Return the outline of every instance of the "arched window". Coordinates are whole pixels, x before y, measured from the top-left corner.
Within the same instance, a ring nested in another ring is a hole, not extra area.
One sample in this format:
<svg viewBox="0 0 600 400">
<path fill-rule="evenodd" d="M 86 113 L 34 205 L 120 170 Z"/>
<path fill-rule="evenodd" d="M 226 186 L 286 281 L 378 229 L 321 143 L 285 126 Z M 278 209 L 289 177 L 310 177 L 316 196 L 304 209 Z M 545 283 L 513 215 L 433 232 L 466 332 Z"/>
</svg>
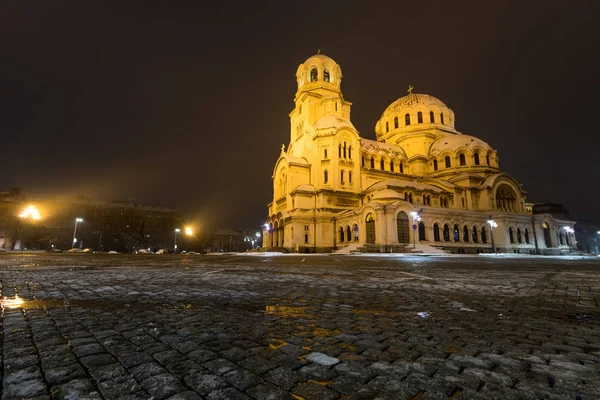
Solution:
<svg viewBox="0 0 600 400">
<path fill-rule="evenodd" d="M 496 207 L 498 210 L 509 211 L 516 211 L 517 207 L 517 196 L 515 190 L 510 186 L 506 184 L 502 184 L 497 188 L 496 193 Z"/>
<path fill-rule="evenodd" d="M 374 168 L 374 158 L 372 157 L 370 161 L 370 167 L 373 168 Z"/>
<path fill-rule="evenodd" d="M 434 241 L 440 241 L 440 229 L 438 224 L 436 223 L 435 222 L 433 229 L 434 237 Z"/>
<path fill-rule="evenodd" d="M 328 172 L 326 169 L 324 172 L 324 183 L 328 183 Z"/>
<path fill-rule="evenodd" d="M 352 147 L 351 144 L 348 148 L 348 159 L 352 159 Z"/>
<path fill-rule="evenodd" d="M 454 226 L 453 233 L 453 238 L 454 242 L 459 242 L 460 238 L 460 235 L 459 226 L 455 224 Z"/>
<path fill-rule="evenodd" d="M 343 185 L 344 182 L 344 178 L 345 172 L 346 171 L 342 170 L 340 172 L 340 180 Z"/>
<path fill-rule="evenodd" d="M 513 230 L 512 227 L 509 227 L 509 240 L 511 244 L 514 244 L 515 243 Z"/>
<path fill-rule="evenodd" d="M 330 82 L 330 74 L 328 70 L 329 69 L 324 69 L 324 81 L 326 82 Z"/>
<path fill-rule="evenodd" d="M 564 243 L 563 237 L 563 233 L 561 231 L 560 234 L 557 230 L 557 237 L 558 235 L 560 245 L 563 245 Z"/>
<path fill-rule="evenodd" d="M 350 242 L 351 240 L 352 242 L 352 238 L 351 229 L 349 225 L 347 226 L 346 227 L 346 241 Z"/>
<path fill-rule="evenodd" d="M 475 243 L 479 242 L 478 241 L 478 236 L 477 227 L 475 226 L 473 226 L 472 233 L 472 241 Z"/>
<path fill-rule="evenodd" d="M 347 144 L 348 143 L 344 142 L 343 147 L 343 158 L 346 158 L 347 156 Z"/>
<path fill-rule="evenodd" d="M 417 117 L 418 121 L 416 122 L 420 123 L 418 124 L 423 123 L 423 116 L 422 112 L 419 111 L 417 115 Z"/>
<path fill-rule="evenodd" d="M 449 226 L 446 224 L 445 223 L 443 230 L 443 237 L 444 241 L 450 241 L 450 237 Z"/>
<path fill-rule="evenodd" d="M 399 166 L 400 173 L 404 173 L 404 168 L 402 163 L 400 163 Z"/>
<path fill-rule="evenodd" d="M 410 118 L 410 114 L 406 113 L 408 114 L 405 114 L 405 125 L 407 125 L 407 126 L 411 124 Z"/>
<path fill-rule="evenodd" d="M 338 157 L 341 158 L 342 158 L 342 147 L 341 142 L 338 146 Z"/>
<path fill-rule="evenodd" d="M 459 161 L 461 166 L 465 166 L 466 164 L 466 158 L 464 154 L 460 154 L 459 157 Z"/>
<path fill-rule="evenodd" d="M 394 127 L 396 130 L 399 126 L 399 123 L 397 115 L 394 119 Z"/>
<path fill-rule="evenodd" d="M 393 172 L 394 172 L 394 162 L 392 159 L 390 162 L 390 171 Z"/>
<path fill-rule="evenodd" d="M 475 152 L 473 155 L 474 164 L 476 165 L 480 165 L 480 162 L 479 153 Z"/>
<path fill-rule="evenodd" d="M 419 241 L 423 241 L 426 240 L 426 235 L 425 224 L 421 221 L 420 223 L 419 221 L 418 229 Z"/>
<path fill-rule="evenodd" d="M 438 169 L 438 162 L 435 158 L 433 161 L 433 165 L 434 171 L 437 171 Z"/>
<path fill-rule="evenodd" d="M 490 154 L 486 155 L 486 163 L 489 167 L 490 163 L 490 159 L 489 155 Z"/>
<path fill-rule="evenodd" d="M 343 227 L 339 227 L 339 242 L 342 243 L 344 242 L 344 229 Z"/>
<path fill-rule="evenodd" d="M 449 156 L 446 156 L 445 159 L 445 166 L 446 168 L 450 168 L 451 166 L 451 160 Z"/>
<path fill-rule="evenodd" d="M 386 133 L 389 132 L 389 124 L 386 120 Z"/>
<path fill-rule="evenodd" d="M 328 157 L 327 149 L 324 149 L 324 158 L 327 159 Z"/>
<path fill-rule="evenodd" d="M 430 111 L 430 123 L 434 123 L 435 122 L 434 117 L 434 112 L 432 111 Z"/>
<path fill-rule="evenodd" d="M 318 72 L 316 67 L 315 67 L 311 69 L 310 74 L 310 82 L 316 82 L 318 79 Z"/>
<path fill-rule="evenodd" d="M 481 229 L 481 239 L 482 243 L 487 243 L 487 234 L 485 226 L 484 225 Z"/>
<path fill-rule="evenodd" d="M 522 242 L 522 237 L 520 228 L 517 228 L 516 236 L 517 240 L 517 243 L 521 244 Z"/>
<path fill-rule="evenodd" d="M 526 228 L 524 232 L 524 237 L 525 243 L 529 244 L 530 242 L 529 236 L 529 232 L 527 228 Z"/>
<path fill-rule="evenodd" d="M 440 118 L 441 124 L 444 124 L 444 114 L 442 113 L 440 113 Z"/>
<path fill-rule="evenodd" d="M 309 236 L 310 235 L 306 234 L 304 236 L 304 243 L 307 244 L 309 243 Z"/>
<path fill-rule="evenodd" d="M 365 158 L 363 155 L 361 158 L 361 166 L 364 167 L 365 167 Z"/>
<path fill-rule="evenodd" d="M 384 170 L 385 164 L 383 157 L 380 161 L 380 166 L 381 170 Z"/>
<path fill-rule="evenodd" d="M 351 183 L 352 183 L 352 171 L 349 171 L 348 174 L 348 182 Z"/>
<path fill-rule="evenodd" d="M 465 242 L 469 242 L 469 230 L 467 226 L 465 225 L 463 229 L 463 241 Z"/>
</svg>

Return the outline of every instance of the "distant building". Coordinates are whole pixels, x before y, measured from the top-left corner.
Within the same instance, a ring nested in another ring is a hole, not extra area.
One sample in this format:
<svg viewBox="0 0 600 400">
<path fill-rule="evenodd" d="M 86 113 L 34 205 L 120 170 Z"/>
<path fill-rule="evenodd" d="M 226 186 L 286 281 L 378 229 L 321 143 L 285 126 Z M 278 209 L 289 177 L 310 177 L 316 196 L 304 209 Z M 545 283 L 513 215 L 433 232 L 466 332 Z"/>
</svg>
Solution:
<svg viewBox="0 0 600 400">
<path fill-rule="evenodd" d="M 600 224 L 592 222 L 584 221 L 579 221 L 575 227 L 577 240 L 577 248 L 582 251 L 586 253 L 593 254 L 600 254 Z"/>
<path fill-rule="evenodd" d="M 255 247 L 259 247 L 259 242 L 260 233 L 254 230 L 246 229 L 239 229 L 235 230 L 231 229 L 219 229 L 213 236 L 212 242 L 213 244 L 212 252 L 241 252 L 249 250 Z"/>
<path fill-rule="evenodd" d="M 289 115 L 291 127 L 289 145 L 282 148 L 273 170 L 273 200 L 268 206 L 263 247 L 303 252 L 326 252 L 348 246 L 367 251 L 408 251 L 414 244 L 424 244 L 459 253 L 491 252 L 493 247 L 502 252 L 558 254 L 568 252 L 575 242 L 573 230 L 574 221 L 541 206 L 535 212 L 527 208 L 525 191 L 516 179 L 500 169 L 498 152 L 480 138 L 461 133 L 455 128 L 455 113 L 440 100 L 430 95 L 409 93 L 393 102 L 385 109 L 374 127 L 376 140 L 362 138 L 350 120 L 351 103 L 341 92 L 342 70 L 336 62 L 323 54 L 315 54 L 301 64 L 296 71 L 297 88 L 293 108 Z"/>
<path fill-rule="evenodd" d="M 169 248 L 173 246 L 175 228 L 182 226 L 181 213 L 177 210 L 166 207 L 139 204 L 132 201 L 102 201 L 83 196 L 61 198 L 47 197 L 26 197 L 20 193 L 17 197 L 13 189 L 12 194 L 0 193 L 0 204 L 5 205 L 0 210 L 0 246 L 9 249 L 26 247 L 47 249 L 52 248 L 67 249 L 72 247 L 75 219 L 80 217 L 84 222 L 78 223 L 75 246 L 106 251 L 114 250 L 128 252 L 141 248 Z M 42 218 L 38 221 L 19 218 L 19 213 L 29 205 L 34 205 L 39 211 Z"/>
</svg>

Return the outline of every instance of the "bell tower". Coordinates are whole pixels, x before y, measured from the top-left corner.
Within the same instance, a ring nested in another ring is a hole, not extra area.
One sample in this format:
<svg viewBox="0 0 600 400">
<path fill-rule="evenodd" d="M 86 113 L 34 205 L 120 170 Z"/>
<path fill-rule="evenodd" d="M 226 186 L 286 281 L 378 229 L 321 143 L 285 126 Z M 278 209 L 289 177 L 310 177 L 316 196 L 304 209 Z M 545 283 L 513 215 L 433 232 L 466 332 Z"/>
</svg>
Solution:
<svg viewBox="0 0 600 400">
<path fill-rule="evenodd" d="M 341 89 L 342 73 L 340 66 L 332 59 L 320 52 L 310 57 L 298 67 L 296 74 L 298 88 L 294 100 L 295 106 L 289 115 L 291 128 L 289 152 L 295 156 L 302 157 L 306 146 L 310 146 L 306 141 L 312 139 L 315 133 L 314 126 L 322 117 L 330 115 L 350 119 L 350 111 L 351 103 L 344 100 Z"/>
</svg>

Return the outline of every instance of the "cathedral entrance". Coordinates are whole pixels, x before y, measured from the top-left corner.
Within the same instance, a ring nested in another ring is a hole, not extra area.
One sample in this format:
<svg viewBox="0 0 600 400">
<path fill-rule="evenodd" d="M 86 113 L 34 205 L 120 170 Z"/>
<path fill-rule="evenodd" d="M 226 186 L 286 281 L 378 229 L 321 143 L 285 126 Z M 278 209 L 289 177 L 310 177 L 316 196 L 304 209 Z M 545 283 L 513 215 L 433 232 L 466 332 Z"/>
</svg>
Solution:
<svg viewBox="0 0 600 400">
<path fill-rule="evenodd" d="M 397 225 L 398 243 L 410 244 L 410 239 L 409 222 L 407 214 L 404 212 L 400 212 L 397 217 Z"/>
<path fill-rule="evenodd" d="M 376 240 L 375 231 L 375 219 L 374 217 L 371 213 L 367 215 L 366 220 L 366 242 L 369 244 L 375 244 L 375 238 Z"/>
</svg>

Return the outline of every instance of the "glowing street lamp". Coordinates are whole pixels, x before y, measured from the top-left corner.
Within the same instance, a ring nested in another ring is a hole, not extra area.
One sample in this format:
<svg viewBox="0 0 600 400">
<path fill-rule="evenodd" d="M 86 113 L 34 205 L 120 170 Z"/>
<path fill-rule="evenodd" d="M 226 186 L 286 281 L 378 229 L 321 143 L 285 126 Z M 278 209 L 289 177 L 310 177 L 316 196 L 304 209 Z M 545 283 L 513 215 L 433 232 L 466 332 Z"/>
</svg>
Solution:
<svg viewBox="0 0 600 400">
<path fill-rule="evenodd" d="M 178 228 L 177 227 L 174 231 L 174 251 L 175 255 L 177 251 L 177 236 L 178 234 L 181 230 Z"/>
<path fill-rule="evenodd" d="M 186 226 L 188 227 L 185 227 L 185 233 L 188 237 L 189 236 L 193 235 L 193 230 L 190 226 Z"/>
<path fill-rule="evenodd" d="M 490 218 L 487 222 L 490 226 L 490 233 L 492 245 L 492 247 L 494 254 L 496 254 L 496 250 L 494 242 L 494 236 L 493 229 L 497 227 L 498 225 L 492 218 L 492 216 L 490 216 Z"/>
<path fill-rule="evenodd" d="M 19 217 L 23 219 L 40 220 L 41 216 L 37 207 L 33 205 L 28 205 L 19 215 Z"/>
<path fill-rule="evenodd" d="M 72 248 L 74 248 L 77 241 L 76 235 L 77 231 L 77 227 L 79 222 L 83 222 L 83 219 L 81 218 L 76 218 L 75 221 L 75 223 L 73 237 L 73 241 Z"/>
</svg>

